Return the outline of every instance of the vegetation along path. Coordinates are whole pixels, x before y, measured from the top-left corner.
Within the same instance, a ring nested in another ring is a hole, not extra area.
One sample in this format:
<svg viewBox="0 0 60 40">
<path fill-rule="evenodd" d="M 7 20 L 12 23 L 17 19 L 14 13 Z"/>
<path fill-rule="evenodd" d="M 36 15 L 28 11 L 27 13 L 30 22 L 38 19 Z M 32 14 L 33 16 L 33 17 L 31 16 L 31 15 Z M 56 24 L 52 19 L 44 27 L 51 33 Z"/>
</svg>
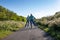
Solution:
<svg viewBox="0 0 60 40">
<path fill-rule="evenodd" d="M 25 28 L 16 32 L 11 35 L 10 35 L 2 40 L 54 40 L 51 36 L 47 35 L 46 34 L 44 31 L 38 28 L 31 28 L 33 29 L 29 28 L 25 27 Z M 34 27 L 35 27 L 35 26 L 34 25 Z"/>
</svg>

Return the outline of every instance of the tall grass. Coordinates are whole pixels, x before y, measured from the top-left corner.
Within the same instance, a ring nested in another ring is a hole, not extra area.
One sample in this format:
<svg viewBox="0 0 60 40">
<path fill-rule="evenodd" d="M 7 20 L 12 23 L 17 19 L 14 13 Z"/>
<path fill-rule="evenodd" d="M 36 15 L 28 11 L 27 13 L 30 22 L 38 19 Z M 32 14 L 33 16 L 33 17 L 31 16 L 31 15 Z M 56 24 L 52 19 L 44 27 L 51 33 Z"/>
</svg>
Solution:
<svg viewBox="0 0 60 40">
<path fill-rule="evenodd" d="M 0 21 L 0 30 L 8 30 L 12 31 L 13 30 L 17 30 L 24 26 L 25 23 L 17 21 Z"/>
<path fill-rule="evenodd" d="M 20 29 L 24 27 L 25 23 L 24 22 L 16 21 L 0 21 L 0 39 L 5 37 L 11 33 Z"/>
<path fill-rule="evenodd" d="M 43 29 L 45 32 L 48 32 L 52 37 L 56 38 L 56 40 L 60 40 L 60 18 L 56 18 L 57 19 L 51 20 L 51 21 L 45 21 L 45 20 L 44 21 L 39 21 L 37 23 L 38 24 L 40 29 Z M 44 21 L 45 21 L 45 22 Z"/>
</svg>

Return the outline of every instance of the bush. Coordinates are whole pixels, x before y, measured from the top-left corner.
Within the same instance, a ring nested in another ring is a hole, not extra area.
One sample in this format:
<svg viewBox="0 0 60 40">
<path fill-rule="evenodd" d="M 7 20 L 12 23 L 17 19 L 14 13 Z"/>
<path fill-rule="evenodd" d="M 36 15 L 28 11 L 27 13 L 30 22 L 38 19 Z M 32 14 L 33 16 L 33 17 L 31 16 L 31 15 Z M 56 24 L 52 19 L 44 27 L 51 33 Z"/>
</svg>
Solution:
<svg viewBox="0 0 60 40">
<path fill-rule="evenodd" d="M 0 30 L 8 30 L 13 31 L 14 30 L 18 30 L 22 27 L 23 27 L 25 23 L 16 21 L 0 21 Z"/>
<path fill-rule="evenodd" d="M 47 32 L 53 37 L 57 40 L 60 40 L 60 18 L 56 18 L 56 19 L 46 22 L 42 21 L 39 21 L 38 24 L 40 25 L 39 28 L 45 30 L 43 31 Z M 43 25 L 42 26 L 42 24 L 43 24 Z M 46 25 L 47 25 L 47 26 L 46 27 Z"/>
<path fill-rule="evenodd" d="M 25 23 L 24 22 L 16 21 L 0 21 L 0 40 L 13 32 L 14 32 L 24 27 Z"/>
</svg>

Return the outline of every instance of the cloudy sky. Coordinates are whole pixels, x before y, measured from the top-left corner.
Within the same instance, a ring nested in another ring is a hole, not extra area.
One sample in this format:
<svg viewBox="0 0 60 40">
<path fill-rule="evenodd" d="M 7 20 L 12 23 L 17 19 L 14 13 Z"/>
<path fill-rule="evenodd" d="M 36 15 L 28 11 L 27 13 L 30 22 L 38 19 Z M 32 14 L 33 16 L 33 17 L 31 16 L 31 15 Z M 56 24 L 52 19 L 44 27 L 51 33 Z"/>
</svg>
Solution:
<svg viewBox="0 0 60 40">
<path fill-rule="evenodd" d="M 0 5 L 10 10 L 15 12 L 19 15 L 25 16 L 26 17 L 28 15 L 33 14 L 36 18 L 40 18 L 44 16 L 48 16 L 53 15 L 56 13 L 54 12 L 60 11 L 60 0 L 0 0 Z"/>
</svg>

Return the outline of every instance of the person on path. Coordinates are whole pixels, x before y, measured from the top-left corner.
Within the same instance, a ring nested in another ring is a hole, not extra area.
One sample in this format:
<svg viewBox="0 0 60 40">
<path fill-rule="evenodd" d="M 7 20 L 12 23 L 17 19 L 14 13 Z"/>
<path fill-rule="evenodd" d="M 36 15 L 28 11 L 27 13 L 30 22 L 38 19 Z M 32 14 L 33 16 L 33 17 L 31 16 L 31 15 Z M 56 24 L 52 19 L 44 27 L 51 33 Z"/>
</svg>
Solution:
<svg viewBox="0 0 60 40">
<path fill-rule="evenodd" d="M 26 24 L 26 26 L 24 27 L 29 26 L 29 14 L 26 19 L 27 19 Z"/>
<path fill-rule="evenodd" d="M 30 24 L 32 29 L 32 24 L 36 25 L 35 24 L 34 22 L 35 18 L 32 14 L 31 14 L 29 18 L 30 20 Z"/>
</svg>

